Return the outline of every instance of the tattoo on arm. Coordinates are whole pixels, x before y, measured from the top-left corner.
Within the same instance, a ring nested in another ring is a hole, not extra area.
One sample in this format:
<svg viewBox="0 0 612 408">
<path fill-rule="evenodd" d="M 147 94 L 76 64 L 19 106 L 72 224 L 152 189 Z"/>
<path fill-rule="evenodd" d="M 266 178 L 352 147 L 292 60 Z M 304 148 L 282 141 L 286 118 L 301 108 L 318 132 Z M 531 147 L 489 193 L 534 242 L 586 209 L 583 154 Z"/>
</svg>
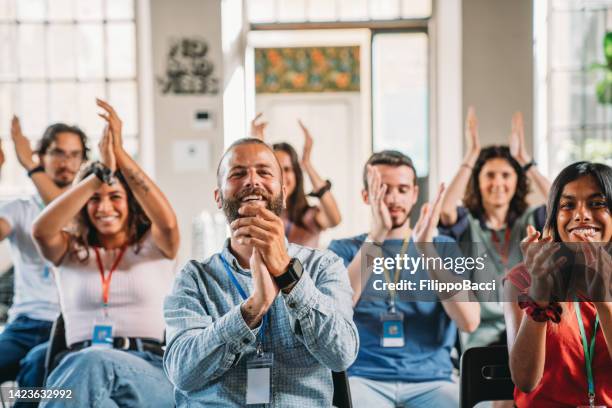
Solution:
<svg viewBox="0 0 612 408">
<path fill-rule="evenodd" d="M 145 173 L 129 168 L 123 170 L 127 178 L 144 191 L 145 195 L 149 192 L 150 188 L 148 185 L 144 176 Z"/>
<path fill-rule="evenodd" d="M 249 304 L 248 302 L 245 302 L 241 305 L 240 310 L 243 318 L 245 322 L 249 328 L 253 329 L 258 326 L 261 319 L 258 314 L 253 305 Z"/>
</svg>

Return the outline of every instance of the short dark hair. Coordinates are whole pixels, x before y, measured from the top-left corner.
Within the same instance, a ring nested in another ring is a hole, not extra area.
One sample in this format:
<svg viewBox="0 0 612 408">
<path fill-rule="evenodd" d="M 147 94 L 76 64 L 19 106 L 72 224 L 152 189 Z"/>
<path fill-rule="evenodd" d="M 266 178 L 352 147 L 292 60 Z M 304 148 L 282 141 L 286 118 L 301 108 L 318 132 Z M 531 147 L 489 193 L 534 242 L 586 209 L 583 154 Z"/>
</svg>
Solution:
<svg viewBox="0 0 612 408">
<path fill-rule="evenodd" d="M 414 184 L 417 185 L 417 174 L 413 162 L 410 157 L 396 150 L 385 150 L 371 154 L 363 169 L 363 179 L 364 189 L 368 190 L 367 175 L 367 171 L 368 165 L 387 165 L 396 167 L 403 166 L 409 167 L 414 172 Z"/>
<path fill-rule="evenodd" d="M 269 149 L 274 154 L 272 147 L 263 141 L 256 138 L 248 137 L 246 138 L 242 138 L 235 141 L 226 149 L 218 163 L 216 172 L 217 180 L 217 185 L 220 186 L 220 172 L 221 166 L 227 154 L 235 148 L 235 147 L 248 144 L 255 144 L 264 146 Z M 282 169 L 280 165 L 277 160 L 277 163 L 280 169 L 282 175 Z"/>
<path fill-rule="evenodd" d="M 52 142 L 56 141 L 57 135 L 61 133 L 72 133 L 78 136 L 81 142 L 83 149 L 83 153 L 82 157 L 83 161 L 87 161 L 89 149 L 87 146 L 87 135 L 77 126 L 73 126 L 62 123 L 56 123 L 48 126 L 38 144 L 37 153 L 41 156 L 45 154 Z"/>
<path fill-rule="evenodd" d="M 606 199 L 609 211 L 612 211 L 612 168 L 604 164 L 581 161 L 572 164 L 564 168 L 555 179 L 552 183 L 548 198 L 547 207 L 547 216 L 545 225 L 545 229 L 550 230 L 551 235 L 556 242 L 562 241 L 558 232 L 557 220 L 557 216 L 559 209 L 559 202 L 565 186 L 569 183 L 582 177 L 589 176 L 593 178 L 597 183 Z"/>
<path fill-rule="evenodd" d="M 508 146 L 489 146 L 482 149 L 474 166 L 463 200 L 464 205 L 475 218 L 480 218 L 485 216 L 485 211 L 480 190 L 479 180 L 479 176 L 484 166 L 489 160 L 496 159 L 501 159 L 506 160 L 515 171 L 517 175 L 517 183 L 514 195 L 511 199 L 506 219 L 506 221 L 510 226 L 528 209 L 527 196 L 529 192 L 529 182 L 527 177 L 521 166 L 512 155 Z"/>
</svg>

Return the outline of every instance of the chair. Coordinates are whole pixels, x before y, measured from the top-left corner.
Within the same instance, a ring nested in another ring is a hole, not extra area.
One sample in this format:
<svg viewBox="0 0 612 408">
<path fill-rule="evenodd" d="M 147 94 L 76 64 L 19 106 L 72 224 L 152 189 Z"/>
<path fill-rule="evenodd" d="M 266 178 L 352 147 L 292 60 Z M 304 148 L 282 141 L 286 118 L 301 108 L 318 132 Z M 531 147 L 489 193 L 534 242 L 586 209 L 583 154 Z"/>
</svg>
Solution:
<svg viewBox="0 0 612 408">
<path fill-rule="evenodd" d="M 49 340 L 49 345 L 45 359 L 45 375 L 43 384 L 46 384 L 46 380 L 53 369 L 58 365 L 59 361 L 58 357 L 69 349 L 66 343 L 64 321 L 63 316 L 60 314 L 53 324 L 52 327 Z"/>
<path fill-rule="evenodd" d="M 460 383 L 460 396 L 461 408 L 471 408 L 476 404 L 483 401 L 508 400 L 513 400 L 514 385 L 512 381 L 509 366 L 509 358 L 506 346 L 490 346 L 488 347 L 476 347 L 465 350 L 463 353 L 460 364 L 461 368 Z"/>
<path fill-rule="evenodd" d="M 349 383 L 347 373 L 344 371 L 340 372 L 332 372 L 332 377 L 334 390 L 333 395 L 333 406 L 339 408 L 352 408 L 352 403 Z"/>
</svg>

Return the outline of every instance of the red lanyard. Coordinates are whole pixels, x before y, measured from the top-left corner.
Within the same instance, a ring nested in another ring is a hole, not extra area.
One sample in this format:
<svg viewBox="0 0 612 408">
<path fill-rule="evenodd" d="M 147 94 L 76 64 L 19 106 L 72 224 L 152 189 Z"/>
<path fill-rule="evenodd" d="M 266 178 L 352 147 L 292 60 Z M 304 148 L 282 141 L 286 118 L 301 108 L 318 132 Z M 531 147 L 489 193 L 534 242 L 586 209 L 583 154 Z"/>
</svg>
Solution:
<svg viewBox="0 0 612 408">
<path fill-rule="evenodd" d="M 496 249 L 500 256 L 501 260 L 503 266 L 506 267 L 508 261 L 509 253 L 510 241 L 511 229 L 508 227 L 506 227 L 505 231 L 504 244 L 501 248 L 500 242 L 495 231 L 491 230 L 492 240 L 493 244 L 495 245 Z"/>
<path fill-rule="evenodd" d="M 122 246 L 119 253 L 116 258 L 111 267 L 107 276 L 105 278 L 105 270 L 97 247 L 94 247 L 98 268 L 101 276 L 103 296 L 103 306 L 108 306 L 110 293 L 110 284 L 113 272 L 116 270 L 122 258 L 127 247 L 126 246 Z"/>
</svg>

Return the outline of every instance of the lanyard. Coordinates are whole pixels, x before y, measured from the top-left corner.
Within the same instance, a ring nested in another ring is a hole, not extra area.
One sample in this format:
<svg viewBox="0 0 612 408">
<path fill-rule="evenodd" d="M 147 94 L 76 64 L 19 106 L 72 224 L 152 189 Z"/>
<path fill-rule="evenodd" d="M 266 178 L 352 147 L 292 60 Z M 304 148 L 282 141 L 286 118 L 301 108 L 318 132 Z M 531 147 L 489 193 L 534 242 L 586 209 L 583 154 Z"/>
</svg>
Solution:
<svg viewBox="0 0 612 408">
<path fill-rule="evenodd" d="M 395 287 L 391 290 L 390 288 L 390 300 L 389 298 L 390 308 L 391 312 L 395 312 L 395 302 L 396 292 Z M 410 239 L 408 235 L 403 241 L 400 253 L 400 258 L 403 257 L 407 249 Z M 393 283 L 396 284 L 399 280 L 401 273 L 396 265 L 394 273 L 394 279 Z M 385 280 L 388 286 L 391 282 L 390 273 L 385 266 L 384 271 Z"/>
<path fill-rule="evenodd" d="M 575 298 L 574 305 L 575 309 L 580 331 L 584 353 L 587 379 L 588 383 L 588 393 L 589 403 L 592 408 L 594 406 L 595 398 L 594 379 L 592 369 L 592 363 L 594 355 L 597 330 L 599 323 L 599 317 L 596 313 L 596 318 L 590 346 L 589 348 L 580 308 L 580 304 Z"/>
<path fill-rule="evenodd" d="M 504 243 L 503 247 L 502 247 L 495 231 L 491 230 L 492 241 L 501 259 L 502 265 L 505 269 L 508 262 L 510 242 L 511 230 L 509 227 L 506 227 L 505 232 L 504 239 Z"/>
<path fill-rule="evenodd" d="M 242 299 L 246 300 L 248 296 L 240 284 L 232 271 L 232 268 L 223 255 L 220 255 L 221 260 L 228 275 L 231 281 L 238 291 Z M 257 347 L 257 354 L 260 355 L 263 353 L 264 334 L 267 323 L 268 318 L 267 313 L 263 317 L 261 327 L 259 333 L 259 341 Z"/>
<path fill-rule="evenodd" d="M 293 225 L 293 223 L 289 220 L 288 219 L 285 225 L 284 232 L 285 230 L 285 237 L 288 239 L 292 229 Z"/>
<path fill-rule="evenodd" d="M 105 278 L 105 270 L 97 247 L 94 247 L 95 254 L 98 267 L 101 277 L 102 285 L 102 290 L 103 304 L 105 316 L 107 313 L 107 309 L 109 301 L 110 291 L 110 284 L 113 272 L 116 270 L 124 254 L 127 247 L 125 245 L 121 247 L 120 251 L 112 265 L 107 276 Z"/>
</svg>

